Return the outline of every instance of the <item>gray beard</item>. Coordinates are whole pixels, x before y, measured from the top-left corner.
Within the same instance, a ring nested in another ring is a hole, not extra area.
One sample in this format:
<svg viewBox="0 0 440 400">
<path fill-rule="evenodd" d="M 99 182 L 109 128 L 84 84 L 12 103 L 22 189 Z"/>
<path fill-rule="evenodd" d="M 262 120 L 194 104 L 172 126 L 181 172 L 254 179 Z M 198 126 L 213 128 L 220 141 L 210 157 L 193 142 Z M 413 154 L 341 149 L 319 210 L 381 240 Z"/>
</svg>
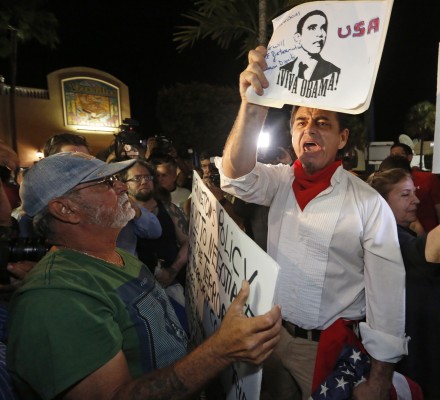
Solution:
<svg viewBox="0 0 440 400">
<path fill-rule="evenodd" d="M 126 193 L 123 194 L 118 197 L 118 207 L 116 212 L 105 207 L 101 206 L 93 207 L 95 206 L 87 206 L 83 207 L 87 210 L 88 217 L 91 224 L 104 226 L 110 228 L 121 228 L 125 226 L 130 220 L 134 218 L 135 214 L 135 210 L 130 206 L 129 209 L 126 203 L 128 201 L 128 197 Z"/>
<path fill-rule="evenodd" d="M 128 222 L 134 218 L 136 214 L 135 210 L 131 206 L 131 205 L 128 201 L 128 197 L 127 193 L 125 193 L 119 197 L 118 202 L 119 207 L 117 212 L 114 216 L 113 222 L 110 228 L 123 228 Z"/>
</svg>

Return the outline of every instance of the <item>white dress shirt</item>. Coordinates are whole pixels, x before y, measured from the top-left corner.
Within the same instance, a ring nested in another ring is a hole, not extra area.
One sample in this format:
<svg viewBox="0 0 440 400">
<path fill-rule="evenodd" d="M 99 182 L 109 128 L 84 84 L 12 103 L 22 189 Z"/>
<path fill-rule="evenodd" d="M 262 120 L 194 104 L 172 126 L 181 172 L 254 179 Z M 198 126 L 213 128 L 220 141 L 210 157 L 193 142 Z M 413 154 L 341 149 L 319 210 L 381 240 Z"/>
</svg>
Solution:
<svg viewBox="0 0 440 400">
<path fill-rule="evenodd" d="M 277 294 L 277 302 L 281 305 L 283 318 L 306 329 L 325 329 L 339 318 L 358 320 L 366 317 L 366 322 L 360 325 L 363 344 L 372 357 L 381 361 L 396 362 L 407 353 L 407 340 L 404 330 L 405 320 L 405 272 L 398 241 L 395 218 L 386 201 L 373 189 L 359 178 L 339 167 L 332 177 L 330 186 L 309 202 L 303 212 L 297 203 L 292 188 L 293 168 L 285 164 L 269 165 L 258 163 L 250 173 L 237 179 L 229 179 L 224 175 L 221 164 L 221 158 L 217 158 L 216 164 L 221 174 L 222 189 L 248 202 L 270 206 L 268 226 L 269 226 L 267 251 L 280 265 Z"/>
</svg>

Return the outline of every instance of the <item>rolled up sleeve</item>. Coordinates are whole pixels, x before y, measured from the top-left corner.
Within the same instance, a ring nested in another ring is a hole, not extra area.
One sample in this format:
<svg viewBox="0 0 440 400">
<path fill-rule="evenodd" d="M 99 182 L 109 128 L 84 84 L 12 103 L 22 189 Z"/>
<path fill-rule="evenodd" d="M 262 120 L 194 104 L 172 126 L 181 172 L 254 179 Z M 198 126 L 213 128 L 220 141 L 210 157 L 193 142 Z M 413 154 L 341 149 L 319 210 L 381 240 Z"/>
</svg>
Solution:
<svg viewBox="0 0 440 400">
<path fill-rule="evenodd" d="M 388 204 L 380 197 L 368 213 L 368 220 L 366 224 L 364 247 L 364 272 L 366 299 L 366 322 L 360 325 L 362 342 L 369 354 L 377 360 L 385 362 L 395 363 L 408 353 L 408 344 L 409 338 L 405 336 L 405 270 L 399 245 L 397 233 L 397 227 L 394 216 Z"/>
<path fill-rule="evenodd" d="M 222 190 L 247 202 L 268 206 L 271 204 L 272 200 L 281 184 L 287 183 L 293 179 L 289 166 L 284 164 L 272 165 L 264 164 L 257 162 L 254 168 L 247 174 L 241 177 L 233 179 L 226 176 L 223 170 L 221 157 L 216 157 L 215 162 L 220 174 L 221 178 L 220 182 Z"/>
</svg>

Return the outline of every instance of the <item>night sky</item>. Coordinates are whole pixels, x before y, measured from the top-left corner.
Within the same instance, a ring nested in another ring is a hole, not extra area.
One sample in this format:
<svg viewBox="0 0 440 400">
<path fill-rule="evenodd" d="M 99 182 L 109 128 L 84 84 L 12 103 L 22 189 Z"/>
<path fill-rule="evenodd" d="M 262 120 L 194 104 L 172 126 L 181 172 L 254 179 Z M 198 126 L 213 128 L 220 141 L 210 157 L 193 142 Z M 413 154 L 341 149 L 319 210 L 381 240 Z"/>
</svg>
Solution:
<svg viewBox="0 0 440 400">
<path fill-rule="evenodd" d="M 35 43 L 23 44 L 19 46 L 17 85 L 24 86 L 47 88 L 46 75 L 57 69 L 76 66 L 84 66 L 104 70 L 129 85 L 132 117 L 140 121 L 142 131 L 148 136 L 161 132 L 155 117 L 156 93 L 162 87 L 178 83 L 202 82 L 224 85 L 236 85 L 245 60 L 236 58 L 238 53 L 236 49 L 222 50 L 209 40 L 201 42 L 179 55 L 171 39 L 177 25 L 187 23 L 179 15 L 191 8 L 192 0 L 171 0 L 164 2 L 143 2 L 136 0 L 98 2 L 79 0 L 72 2 L 55 0 L 48 2 L 50 10 L 56 15 L 60 23 L 59 30 L 60 44 L 54 52 Z M 402 133 L 405 114 L 414 103 L 427 100 L 435 103 L 438 48 L 440 37 L 440 25 L 437 20 L 440 15 L 440 2 L 395 0 L 385 46 L 373 96 L 376 140 L 392 140 Z M 9 62 L 0 59 L 0 72 L 9 84 Z"/>
</svg>

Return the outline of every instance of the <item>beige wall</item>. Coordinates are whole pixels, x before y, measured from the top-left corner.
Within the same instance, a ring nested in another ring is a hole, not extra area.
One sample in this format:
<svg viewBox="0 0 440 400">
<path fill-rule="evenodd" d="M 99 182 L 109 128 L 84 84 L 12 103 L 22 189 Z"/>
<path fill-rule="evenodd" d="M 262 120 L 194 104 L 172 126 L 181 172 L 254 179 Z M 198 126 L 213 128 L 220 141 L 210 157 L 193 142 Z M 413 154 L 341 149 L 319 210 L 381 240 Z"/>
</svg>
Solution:
<svg viewBox="0 0 440 400">
<path fill-rule="evenodd" d="M 84 77 L 98 79 L 115 86 L 119 88 L 121 117 L 121 121 L 130 117 L 130 108 L 128 87 L 114 76 L 99 70 L 85 67 L 73 67 L 54 71 L 47 76 L 48 85 L 47 92 L 45 89 L 17 88 L 16 105 L 16 119 L 18 151 L 21 166 L 26 167 L 37 161 L 36 151 L 43 148 L 45 140 L 55 134 L 63 132 L 77 133 L 85 136 L 91 148 L 92 154 L 96 153 L 111 144 L 118 129 L 113 132 L 102 132 L 82 130 L 79 131 L 66 126 L 64 120 L 61 80 L 74 77 Z M 10 100 L 8 91 L 0 90 L 0 139 L 11 145 L 10 112 Z"/>
</svg>

